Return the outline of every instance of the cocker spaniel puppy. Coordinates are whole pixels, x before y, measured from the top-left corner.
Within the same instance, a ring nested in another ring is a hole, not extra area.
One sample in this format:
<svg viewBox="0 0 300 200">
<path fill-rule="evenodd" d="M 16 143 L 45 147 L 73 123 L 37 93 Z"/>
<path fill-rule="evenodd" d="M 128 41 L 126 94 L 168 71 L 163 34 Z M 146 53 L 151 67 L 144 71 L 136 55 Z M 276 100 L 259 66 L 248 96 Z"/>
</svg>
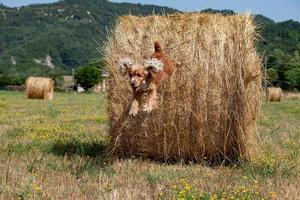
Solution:
<svg viewBox="0 0 300 200">
<path fill-rule="evenodd" d="M 148 113 L 157 107 L 157 89 L 160 83 L 168 76 L 172 75 L 175 69 L 175 63 L 168 55 L 164 53 L 159 42 L 155 42 L 154 46 L 155 52 L 151 55 L 150 59 L 146 60 L 143 65 L 138 63 L 133 62 L 130 58 L 121 59 L 119 62 L 119 68 L 120 72 L 124 75 L 128 74 L 129 75 L 133 98 L 130 109 L 129 114 L 133 116 L 137 115 L 140 105 L 144 106 L 142 110 Z"/>
</svg>

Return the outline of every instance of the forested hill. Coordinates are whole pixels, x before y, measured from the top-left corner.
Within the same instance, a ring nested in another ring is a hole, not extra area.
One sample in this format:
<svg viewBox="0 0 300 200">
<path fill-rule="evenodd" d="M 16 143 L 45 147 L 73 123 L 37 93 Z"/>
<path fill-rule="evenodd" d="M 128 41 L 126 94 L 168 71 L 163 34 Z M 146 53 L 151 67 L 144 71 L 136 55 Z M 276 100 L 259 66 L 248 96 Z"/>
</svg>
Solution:
<svg viewBox="0 0 300 200">
<path fill-rule="evenodd" d="M 98 58 L 99 60 L 99 55 L 95 48 L 104 40 L 107 31 L 113 24 L 118 16 L 130 13 L 134 15 L 146 15 L 154 13 L 169 13 L 178 11 L 173 9 L 151 5 L 147 5 L 124 3 L 113 3 L 106 0 L 64 0 L 56 3 L 25 6 L 18 8 L 10 8 L 0 5 L 0 79 L 4 82 L 8 82 L 13 79 L 16 82 L 22 82 L 27 75 L 42 75 L 52 73 L 59 73 L 63 71 L 70 73 L 71 69 L 84 65 Z"/>
<path fill-rule="evenodd" d="M 6 84 L 21 83 L 29 75 L 44 75 L 66 73 L 70 73 L 72 68 L 76 68 L 100 58 L 99 54 L 96 49 L 106 37 L 106 30 L 113 26 L 115 21 L 118 16 L 130 13 L 134 15 L 146 15 L 154 13 L 169 13 L 178 12 L 177 10 L 159 6 L 124 3 L 113 3 L 106 0 L 64 0 L 56 3 L 32 5 L 18 8 L 10 8 L 0 5 L 0 85 Z M 300 23 L 292 20 L 277 23 L 267 17 L 260 15 L 256 15 L 255 20 L 260 28 L 260 34 L 262 38 L 257 46 L 259 52 L 264 55 L 267 61 L 269 79 L 272 84 L 280 86 L 286 89 L 296 88 L 300 89 Z M 236 14 L 230 10 L 217 11 L 217 10 L 208 9 L 201 12 L 220 13 L 227 15 Z"/>
<path fill-rule="evenodd" d="M 267 68 L 268 79 L 271 85 L 275 86 L 279 86 L 285 89 L 296 89 L 300 90 L 300 23 L 292 20 L 277 23 L 271 22 L 262 24 L 261 33 L 262 38 L 258 44 L 258 48 L 259 52 L 263 55 L 266 60 L 267 64 Z"/>
</svg>

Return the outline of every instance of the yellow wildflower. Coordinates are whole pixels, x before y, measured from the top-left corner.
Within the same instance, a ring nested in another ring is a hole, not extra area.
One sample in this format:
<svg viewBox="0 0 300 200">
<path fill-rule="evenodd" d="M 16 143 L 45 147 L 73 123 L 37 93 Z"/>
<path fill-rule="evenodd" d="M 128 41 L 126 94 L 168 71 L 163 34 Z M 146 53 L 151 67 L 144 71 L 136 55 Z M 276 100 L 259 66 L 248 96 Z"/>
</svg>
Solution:
<svg viewBox="0 0 300 200">
<path fill-rule="evenodd" d="M 271 198 L 276 198 L 276 193 L 271 191 L 269 194 Z"/>
<path fill-rule="evenodd" d="M 179 182 L 183 184 L 186 182 L 185 179 L 180 179 L 180 181 Z"/>
</svg>

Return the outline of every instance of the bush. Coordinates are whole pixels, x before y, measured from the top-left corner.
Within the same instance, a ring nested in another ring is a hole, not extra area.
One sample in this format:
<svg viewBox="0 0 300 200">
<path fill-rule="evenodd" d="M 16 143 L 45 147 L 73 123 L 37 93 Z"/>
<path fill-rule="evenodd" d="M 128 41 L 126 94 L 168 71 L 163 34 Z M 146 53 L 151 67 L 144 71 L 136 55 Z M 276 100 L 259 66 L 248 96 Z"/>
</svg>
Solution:
<svg viewBox="0 0 300 200">
<path fill-rule="evenodd" d="M 96 84 L 100 82 L 102 78 L 101 77 L 101 69 L 97 68 L 93 66 L 84 66 L 86 67 L 79 68 L 75 73 L 75 79 L 76 83 L 81 85 L 85 90 L 87 90 L 91 88 Z"/>
<path fill-rule="evenodd" d="M 19 76 L 9 76 L 6 74 L 1 74 L 0 72 L 0 86 L 11 85 L 23 85 L 25 82 L 25 77 Z"/>
<path fill-rule="evenodd" d="M 11 80 L 9 77 L 5 75 L 0 73 L 0 85 L 3 86 L 10 84 Z"/>
<path fill-rule="evenodd" d="M 300 87 L 300 67 L 299 67 L 297 68 L 296 68 L 289 70 L 285 73 L 286 78 L 290 84 L 292 88 L 297 88 L 299 91 Z"/>
</svg>

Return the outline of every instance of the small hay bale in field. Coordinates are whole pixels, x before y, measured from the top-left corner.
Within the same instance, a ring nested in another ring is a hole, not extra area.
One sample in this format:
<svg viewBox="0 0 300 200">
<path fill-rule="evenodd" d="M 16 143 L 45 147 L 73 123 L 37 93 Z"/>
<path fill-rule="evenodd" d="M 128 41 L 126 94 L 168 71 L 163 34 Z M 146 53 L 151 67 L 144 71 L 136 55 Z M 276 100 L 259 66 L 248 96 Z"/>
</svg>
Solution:
<svg viewBox="0 0 300 200">
<path fill-rule="evenodd" d="M 281 101 L 282 95 L 282 91 L 280 87 L 269 87 L 268 89 L 267 87 L 266 98 L 267 96 L 267 101 Z"/>
<path fill-rule="evenodd" d="M 114 32 L 107 42 L 106 57 L 110 74 L 108 94 L 108 113 L 110 121 L 109 132 L 112 139 L 112 150 L 114 154 L 119 156 L 136 155 L 158 159 L 170 159 L 201 160 L 205 158 L 213 160 L 218 159 L 236 160 L 238 158 L 248 159 L 254 142 L 255 123 L 259 112 L 261 95 L 261 60 L 254 47 L 256 33 L 253 18 L 249 15 L 228 16 L 192 13 L 194 14 L 175 14 L 164 16 L 150 16 L 144 17 L 124 16 L 119 19 Z M 134 117 L 128 116 L 128 111 L 132 97 L 128 76 L 122 76 L 118 71 L 118 60 L 129 57 L 141 63 L 152 54 L 154 41 L 159 41 L 166 53 L 180 64 L 174 74 L 168 78 L 159 86 L 158 91 L 160 98 L 158 108 L 148 114 L 139 111 L 138 115 Z"/>
<path fill-rule="evenodd" d="M 25 89 L 27 97 L 31 99 L 49 99 L 49 100 L 53 99 L 54 87 L 54 82 L 53 80 L 49 78 L 39 77 L 30 77 L 26 80 L 25 85 Z"/>
</svg>

